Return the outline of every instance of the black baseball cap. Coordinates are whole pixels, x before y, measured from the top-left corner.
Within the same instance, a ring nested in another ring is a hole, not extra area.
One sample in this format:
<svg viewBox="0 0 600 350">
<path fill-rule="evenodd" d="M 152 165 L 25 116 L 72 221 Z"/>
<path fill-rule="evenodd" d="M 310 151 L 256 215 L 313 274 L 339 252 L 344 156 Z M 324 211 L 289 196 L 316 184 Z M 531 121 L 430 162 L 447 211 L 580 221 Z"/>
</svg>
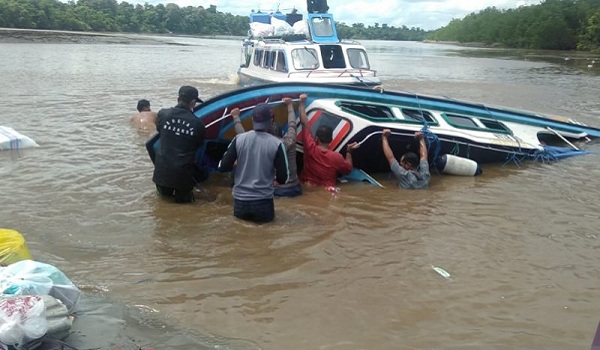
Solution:
<svg viewBox="0 0 600 350">
<path fill-rule="evenodd" d="M 190 86 L 181 86 L 178 93 L 178 97 L 185 102 L 190 102 L 195 100 L 198 103 L 203 103 L 203 101 L 199 98 L 199 94 L 198 90 L 194 87 Z"/>
</svg>

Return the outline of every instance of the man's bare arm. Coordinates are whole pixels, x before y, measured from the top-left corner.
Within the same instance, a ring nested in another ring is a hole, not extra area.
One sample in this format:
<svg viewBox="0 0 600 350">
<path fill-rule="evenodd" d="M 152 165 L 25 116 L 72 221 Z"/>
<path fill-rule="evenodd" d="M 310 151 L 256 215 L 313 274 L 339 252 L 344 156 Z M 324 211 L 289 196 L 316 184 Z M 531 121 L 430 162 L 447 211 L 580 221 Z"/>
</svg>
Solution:
<svg viewBox="0 0 600 350">
<path fill-rule="evenodd" d="M 389 145 L 388 138 L 388 137 L 391 133 L 392 132 L 388 129 L 384 129 L 382 135 L 382 146 L 384 154 L 390 165 L 396 160 L 392 151 Z"/>
</svg>

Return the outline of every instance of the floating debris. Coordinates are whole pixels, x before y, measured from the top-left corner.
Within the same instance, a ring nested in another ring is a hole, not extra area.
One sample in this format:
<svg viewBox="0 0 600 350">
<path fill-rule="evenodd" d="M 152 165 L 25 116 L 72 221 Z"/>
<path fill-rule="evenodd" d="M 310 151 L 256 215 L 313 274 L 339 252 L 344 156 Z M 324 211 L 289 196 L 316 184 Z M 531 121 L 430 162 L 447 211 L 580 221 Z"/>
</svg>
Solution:
<svg viewBox="0 0 600 350">
<path fill-rule="evenodd" d="M 442 268 L 438 267 L 432 265 L 432 269 L 438 273 L 438 274 L 447 279 L 451 278 L 450 277 L 450 274 Z"/>
</svg>

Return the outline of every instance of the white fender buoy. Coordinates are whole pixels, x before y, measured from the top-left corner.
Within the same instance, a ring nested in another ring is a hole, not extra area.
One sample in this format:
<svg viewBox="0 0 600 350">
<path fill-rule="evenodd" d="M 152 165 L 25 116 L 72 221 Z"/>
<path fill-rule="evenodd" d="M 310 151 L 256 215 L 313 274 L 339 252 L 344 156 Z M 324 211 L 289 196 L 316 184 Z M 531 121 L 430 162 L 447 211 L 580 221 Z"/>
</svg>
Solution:
<svg viewBox="0 0 600 350">
<path fill-rule="evenodd" d="M 469 176 L 474 176 L 479 175 L 483 172 L 478 163 L 470 159 L 457 156 L 449 154 L 445 154 L 438 157 L 436 165 L 438 169 L 444 173 L 452 175 Z"/>
</svg>

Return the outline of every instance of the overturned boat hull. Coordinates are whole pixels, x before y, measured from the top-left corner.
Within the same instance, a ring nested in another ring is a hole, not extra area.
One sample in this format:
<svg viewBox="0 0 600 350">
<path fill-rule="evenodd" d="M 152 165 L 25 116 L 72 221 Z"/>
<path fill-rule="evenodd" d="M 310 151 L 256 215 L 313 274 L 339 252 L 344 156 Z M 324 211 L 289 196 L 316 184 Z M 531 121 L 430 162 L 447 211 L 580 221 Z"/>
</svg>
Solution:
<svg viewBox="0 0 600 350">
<path fill-rule="evenodd" d="M 386 128 L 391 130 L 390 145 L 397 158 L 407 151 L 417 151 L 418 144 L 414 138 L 415 131 L 426 132 L 430 161 L 434 167 L 441 155 L 448 154 L 472 160 L 478 163 L 494 163 L 531 159 L 552 160 L 584 153 L 575 144 L 600 137 L 600 130 L 567 118 L 552 117 L 534 113 L 438 97 L 402 92 L 383 91 L 369 88 L 311 83 L 276 83 L 245 88 L 225 93 L 208 100 L 193 112 L 206 124 L 206 144 L 198 154 L 197 163 L 215 170 L 229 143 L 235 135 L 234 124 L 229 111 L 240 107 L 242 123 L 247 131 L 252 129 L 251 114 L 255 105 L 262 102 L 272 104 L 276 122 L 285 130 L 287 119 L 287 108 L 281 103 L 282 97 L 291 97 L 295 102 L 302 93 L 309 95 L 306 104 L 309 124 L 299 128 L 298 147 L 301 162 L 302 140 L 309 129 L 312 135 L 320 125 L 329 125 L 334 131 L 333 140 L 329 146 L 333 150 L 344 154 L 347 143 L 359 142 L 362 146 L 353 153 L 354 166 L 369 173 L 388 172 L 389 167 L 381 148 L 381 131 Z"/>
</svg>

